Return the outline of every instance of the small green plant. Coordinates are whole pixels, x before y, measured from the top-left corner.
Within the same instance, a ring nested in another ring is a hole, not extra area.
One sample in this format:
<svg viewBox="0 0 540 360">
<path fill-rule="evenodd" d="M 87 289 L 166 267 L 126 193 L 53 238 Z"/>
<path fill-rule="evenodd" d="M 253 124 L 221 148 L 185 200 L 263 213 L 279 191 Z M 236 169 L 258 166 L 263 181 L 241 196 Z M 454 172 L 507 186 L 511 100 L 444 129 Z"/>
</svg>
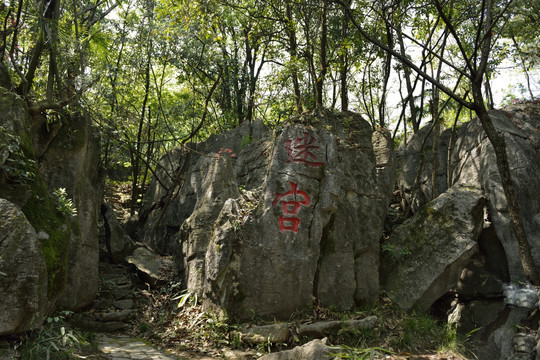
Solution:
<svg viewBox="0 0 540 360">
<path fill-rule="evenodd" d="M 27 334 L 21 343 L 19 349 L 22 359 L 32 360 L 53 359 L 70 359 L 72 354 L 81 350 L 83 346 L 88 346 L 89 342 L 87 338 L 77 331 L 70 328 L 65 319 L 72 313 L 68 311 L 62 311 L 46 319 L 41 329 Z"/>
<path fill-rule="evenodd" d="M 392 244 L 385 243 L 381 245 L 381 249 L 383 253 L 385 253 L 389 255 L 393 258 L 398 261 L 402 261 L 406 256 L 411 254 L 411 252 L 407 246 L 397 246 L 393 244 Z"/>
<path fill-rule="evenodd" d="M 445 324 L 442 330 L 441 340 L 441 344 L 438 350 L 441 351 L 453 351 L 458 353 L 465 354 L 468 352 L 467 345 L 471 340 L 472 335 L 482 328 L 476 328 L 465 334 L 461 334 L 457 332 L 456 324 L 449 323 Z"/>
<path fill-rule="evenodd" d="M 172 300 L 179 300 L 178 305 L 177 303 L 177 308 L 185 308 L 183 307 L 187 305 L 185 304 L 190 304 L 190 307 L 194 307 L 197 305 L 198 301 L 198 297 L 196 293 L 191 292 L 187 290 L 184 290 L 182 294 L 173 298 Z"/>
<path fill-rule="evenodd" d="M 72 201 L 68 196 L 65 188 L 59 188 L 55 190 L 54 189 L 53 194 L 55 195 L 57 203 L 56 209 L 61 213 L 69 217 L 73 217 L 77 215 L 77 210 Z"/>
<path fill-rule="evenodd" d="M 240 146 L 242 150 L 245 146 L 246 146 L 254 142 L 253 136 L 247 135 L 242 138 Z"/>
<path fill-rule="evenodd" d="M 257 353 L 260 354 L 271 353 L 272 351 L 272 341 L 269 339 L 271 338 L 267 338 L 265 342 L 258 344 L 257 349 Z"/>
</svg>

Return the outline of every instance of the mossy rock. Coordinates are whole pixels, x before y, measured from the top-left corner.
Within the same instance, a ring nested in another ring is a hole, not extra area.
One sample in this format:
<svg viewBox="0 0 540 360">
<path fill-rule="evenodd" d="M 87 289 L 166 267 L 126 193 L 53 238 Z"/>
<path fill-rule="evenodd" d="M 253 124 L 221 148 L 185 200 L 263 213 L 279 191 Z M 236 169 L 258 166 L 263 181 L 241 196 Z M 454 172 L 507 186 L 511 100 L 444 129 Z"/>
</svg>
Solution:
<svg viewBox="0 0 540 360">
<path fill-rule="evenodd" d="M 70 240 L 73 226 L 68 218 L 56 209 L 57 205 L 55 200 L 48 191 L 42 180 L 38 178 L 34 182 L 30 198 L 22 210 L 25 215 L 40 237 L 40 242 L 48 275 L 48 296 L 49 300 L 53 300 L 62 293 L 66 283 L 68 270 L 68 257 Z"/>
</svg>

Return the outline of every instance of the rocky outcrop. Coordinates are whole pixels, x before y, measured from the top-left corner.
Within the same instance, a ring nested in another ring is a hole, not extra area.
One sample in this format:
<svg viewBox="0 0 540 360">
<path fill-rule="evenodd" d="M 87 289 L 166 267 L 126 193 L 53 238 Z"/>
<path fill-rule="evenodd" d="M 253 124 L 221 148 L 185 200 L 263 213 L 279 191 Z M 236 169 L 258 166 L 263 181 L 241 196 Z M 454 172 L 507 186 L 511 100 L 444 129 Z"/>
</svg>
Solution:
<svg viewBox="0 0 540 360">
<path fill-rule="evenodd" d="M 205 258 L 214 228 L 214 224 L 226 200 L 239 197 L 239 192 L 232 164 L 226 157 L 201 157 L 195 165 L 192 176 L 197 184 L 195 193 L 199 194 L 193 213 L 184 222 L 181 229 L 181 237 L 182 255 L 177 259 L 183 261 L 180 265 L 184 272 L 186 284 L 188 289 L 202 293 L 203 286 L 206 275 Z"/>
<path fill-rule="evenodd" d="M 224 134 L 218 136 L 212 135 L 205 143 L 190 143 L 180 148 L 174 149 L 164 155 L 159 162 L 151 182 L 145 195 L 140 215 L 140 227 L 137 240 L 144 243 L 155 251 L 162 255 L 171 255 L 180 252 L 178 239 L 172 239 L 179 234 L 180 227 L 187 218 L 191 216 L 199 196 L 197 192 L 200 188 L 201 174 L 206 169 L 195 166 L 201 157 L 205 158 L 208 154 L 218 154 L 231 159 L 235 159 L 242 149 L 251 147 L 272 134 L 260 120 L 252 123 L 244 123 L 240 126 Z M 261 164 L 261 158 L 236 159 L 237 179 L 239 185 L 247 186 L 253 181 L 258 182 L 263 176 L 260 171 L 265 168 Z"/>
<path fill-rule="evenodd" d="M 29 262 L 25 271 L 26 277 L 42 283 L 30 286 L 27 281 L 23 282 L 28 287 L 26 296 L 35 298 L 31 300 L 19 299 L 27 312 L 25 316 L 34 320 L 22 322 L 17 328 L 5 329 L 6 333 L 40 327 L 40 319 L 58 306 L 68 309 L 76 309 L 91 303 L 97 290 L 98 239 L 97 232 L 97 222 L 102 195 L 98 168 L 99 158 L 99 141 L 86 118 L 75 115 L 54 122 L 40 116 L 30 117 L 26 104 L 18 97 L 8 92 L 1 92 L 0 97 L 0 156 L 2 165 L 0 169 L 0 199 L 5 199 L 21 210 L 36 236 L 27 234 L 32 232 L 19 233 L 22 239 L 11 239 L 10 252 L 14 254 L 19 251 L 28 250 Z M 0 300 L 0 307 L 9 312 L 11 307 L 4 303 L 19 286 L 19 278 L 10 276 L 3 279 L 7 289 Z M 33 241 L 39 250 L 33 251 L 28 243 Z M 39 294 L 32 286 L 40 287 Z M 45 266 L 46 271 L 42 271 L 41 264 Z M 18 251 L 16 245 L 21 247 Z"/>
<path fill-rule="evenodd" d="M 83 307 L 92 302 L 98 289 L 98 266 L 99 256 L 98 223 L 103 195 L 103 179 L 99 170 L 99 161 L 100 155 L 99 138 L 87 119 L 81 115 L 75 114 L 69 118 L 69 125 L 63 126 L 48 144 L 46 150 L 37 162 L 38 170 L 48 189 L 54 190 L 61 188 L 65 189 L 68 197 L 73 200 L 74 205 L 77 210 L 77 215 L 70 218 L 71 232 L 69 242 L 69 252 L 67 256 L 68 267 L 67 278 L 64 292 L 65 296 L 61 297 L 59 305 L 68 309 L 75 309 Z"/>
<path fill-rule="evenodd" d="M 437 157 L 437 194 L 447 190 L 448 174 L 450 174 L 450 184 L 463 184 L 483 189 L 487 202 L 488 216 L 498 240 L 502 243 L 507 260 L 509 273 L 512 281 L 520 281 L 525 279 L 522 268 L 514 234 L 506 207 L 506 199 L 504 195 L 493 149 L 477 118 L 458 127 L 450 141 L 452 129 L 444 131 L 439 137 L 439 151 Z M 540 106 L 533 104 L 511 105 L 503 110 L 489 112 L 495 128 L 504 134 L 514 187 L 523 218 L 526 231 L 535 262 L 540 268 L 540 200 L 540 169 L 537 165 L 540 161 Z M 410 204 L 413 211 L 419 208 L 432 198 L 431 171 L 433 157 L 430 151 L 430 139 L 427 139 L 423 148 L 421 146 L 428 132 L 427 128 L 420 131 L 398 154 L 398 165 L 399 171 L 398 183 L 406 200 Z M 420 168 L 419 183 L 414 191 L 414 180 Z M 450 143 L 450 162 L 447 161 L 449 148 Z M 421 167 L 422 159 L 426 161 Z"/>
<path fill-rule="evenodd" d="M 338 320 L 330 321 L 320 321 L 298 326 L 297 330 L 300 337 L 306 336 L 309 337 L 321 338 L 329 335 L 338 333 L 340 331 L 358 331 L 375 328 L 377 321 L 377 316 L 369 316 L 363 319 L 357 319 L 337 321 Z"/>
<path fill-rule="evenodd" d="M 173 263 L 170 257 L 161 256 L 144 247 L 138 247 L 132 252 L 134 253 L 126 258 L 127 263 L 131 264 L 136 270 L 141 280 L 154 288 L 165 284 L 169 278 L 167 276 L 171 274 L 173 267 Z"/>
<path fill-rule="evenodd" d="M 383 255 L 381 269 L 382 283 L 390 298 L 402 308 L 408 310 L 413 308 L 426 312 L 433 303 L 457 284 L 461 273 L 478 249 L 477 240 L 484 225 L 484 199 L 481 190 L 459 186 L 454 186 L 418 211 L 416 215 L 406 221 L 392 232 L 391 236 L 383 246 Z"/>
<path fill-rule="evenodd" d="M 177 149 L 163 159 L 170 161 L 176 155 L 177 172 L 162 183 L 172 189 L 174 194 L 159 187 L 155 179 L 147 196 L 148 202 L 143 213 L 143 238 L 147 244 L 166 250 L 171 244 L 160 246 L 149 234 L 169 231 L 178 232 L 168 237 L 178 240 L 176 260 L 188 290 L 203 295 L 205 306 L 218 308 L 234 318 L 249 318 L 253 312 L 262 317 L 288 318 L 295 310 L 312 306 L 314 296 L 324 306 L 332 305 L 341 310 L 349 309 L 358 304 L 369 303 L 378 298 L 379 284 L 378 278 L 379 246 L 388 200 L 392 193 L 394 178 L 392 143 L 384 132 L 374 136 L 370 125 L 354 114 L 334 114 L 323 110 L 294 119 L 273 134 L 257 123 L 243 125 L 216 142 L 221 145 L 219 150 L 205 144 L 197 147 L 200 154 L 188 154 Z M 371 136 L 377 139 L 375 152 Z M 206 153 L 199 149 L 215 150 Z"/>
<path fill-rule="evenodd" d="M 15 205 L 4 199 L 0 199 L 0 227 L 2 231 L 0 238 L 0 292 L 2 296 L 0 303 L 0 335 L 21 332 L 40 327 L 47 310 L 47 273 L 37 234 L 24 215 Z"/>
<path fill-rule="evenodd" d="M 486 209 L 484 227 L 478 240 L 479 252 L 461 272 L 458 283 L 448 295 L 459 300 L 451 312 L 451 320 L 456 323 L 459 330 L 465 333 L 478 328 L 473 336 L 485 344 L 477 354 L 480 359 L 508 358 L 512 349 L 511 341 L 517 323 L 524 320 L 528 312 L 527 308 L 509 309 L 503 305 L 502 288 L 503 283 L 525 281 L 518 249 L 510 220 L 493 149 L 483 130 L 479 121 L 475 119 L 462 125 L 452 135 L 452 130 L 446 130 L 439 137 L 439 152 L 437 156 L 437 195 L 447 190 L 447 184 L 481 188 L 486 201 Z M 503 110 L 489 112 L 496 130 L 504 134 L 513 182 L 528 240 L 536 266 L 540 268 L 540 168 L 536 165 L 540 164 L 540 106 L 536 104 L 511 105 Z M 417 133 L 406 146 L 398 152 L 399 173 L 398 184 L 406 202 L 418 216 L 433 194 L 431 179 L 433 157 L 427 128 Z M 421 180 L 413 186 L 415 178 Z"/>
</svg>

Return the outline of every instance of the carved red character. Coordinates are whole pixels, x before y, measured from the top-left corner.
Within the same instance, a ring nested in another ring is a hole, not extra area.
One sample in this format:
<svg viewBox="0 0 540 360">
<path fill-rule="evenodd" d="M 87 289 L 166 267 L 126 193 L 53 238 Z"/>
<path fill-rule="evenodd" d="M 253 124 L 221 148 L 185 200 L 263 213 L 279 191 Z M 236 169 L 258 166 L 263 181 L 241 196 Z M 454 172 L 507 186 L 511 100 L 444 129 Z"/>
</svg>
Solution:
<svg viewBox="0 0 540 360">
<path fill-rule="evenodd" d="M 297 215 L 301 205 L 306 206 L 310 205 L 310 199 L 307 193 L 301 190 L 298 190 L 298 185 L 293 182 L 289 182 L 290 186 L 290 190 L 282 194 L 276 193 L 275 197 L 272 203 L 272 207 L 275 207 L 280 200 L 281 200 L 284 215 L 279 217 L 280 232 L 287 231 L 298 232 L 298 227 L 300 223 L 300 219 L 291 215 Z M 286 201 L 280 199 L 291 196 L 294 200 Z M 298 198 L 302 198 L 302 200 L 298 200 Z"/>
<path fill-rule="evenodd" d="M 323 162 L 313 161 L 318 159 L 312 151 L 320 148 L 315 143 L 317 139 L 307 133 L 309 132 L 304 132 L 304 137 L 298 137 L 294 140 L 286 140 L 285 145 L 288 152 L 289 162 L 299 162 L 307 164 L 309 166 L 318 167 L 324 164 Z"/>
</svg>

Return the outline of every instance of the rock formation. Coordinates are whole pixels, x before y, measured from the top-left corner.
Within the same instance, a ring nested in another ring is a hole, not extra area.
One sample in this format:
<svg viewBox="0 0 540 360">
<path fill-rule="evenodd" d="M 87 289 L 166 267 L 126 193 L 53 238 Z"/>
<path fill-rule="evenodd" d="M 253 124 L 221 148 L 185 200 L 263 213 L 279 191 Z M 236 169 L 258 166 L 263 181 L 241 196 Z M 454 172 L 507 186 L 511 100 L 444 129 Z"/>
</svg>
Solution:
<svg viewBox="0 0 540 360">
<path fill-rule="evenodd" d="M 30 117 L 26 104 L 14 94 L 5 91 L 0 94 L 0 198 L 4 210 L 11 216 L 2 226 L 2 230 L 18 225 L 7 237 L 2 231 L 2 246 L 6 251 L 0 254 L 0 273 L 8 275 L 2 277 L 3 296 L 0 300 L 0 312 L 12 319 L 3 323 L 2 333 L 12 333 L 36 328 L 41 325 L 41 318 L 59 306 L 73 310 L 89 304 L 94 299 L 98 283 L 98 247 L 97 224 L 102 194 L 98 168 L 99 158 L 99 142 L 87 119 L 80 115 L 73 114 L 62 120 L 52 121 L 40 115 Z M 18 314 L 18 308 L 24 308 L 24 315 Z M 18 305 L 14 306 L 13 299 L 17 299 Z M 18 276 L 12 272 L 19 268 Z M 25 263 L 25 269 L 20 268 Z"/>
<path fill-rule="evenodd" d="M 481 189 L 486 201 L 483 229 L 478 237 L 478 251 L 467 264 L 461 263 L 461 272 L 455 272 L 453 279 L 457 283 L 448 295 L 455 300 L 451 320 L 457 323 L 458 329 L 466 332 L 480 328 L 474 335 L 486 343 L 479 353 L 480 359 L 508 358 L 512 349 L 512 336 L 515 332 L 515 325 L 527 315 L 528 310 L 520 308 L 508 309 L 502 300 L 502 284 L 509 282 L 525 281 L 518 249 L 506 206 L 506 201 L 495 159 L 494 151 L 479 122 L 475 119 L 462 125 L 453 134 L 450 128 L 439 135 L 439 151 L 436 157 L 436 193 L 433 192 L 432 171 L 434 155 L 430 152 L 432 139 L 425 136 L 430 132 L 428 128 L 421 129 L 398 154 L 398 184 L 406 202 L 414 213 L 413 219 L 420 216 L 438 200 L 428 203 L 433 198 L 456 187 Z M 505 136 L 513 183 L 535 264 L 540 268 L 540 166 L 540 106 L 533 104 L 511 105 L 503 110 L 490 112 L 495 128 Z M 402 265 L 405 269 L 412 264 L 404 260 Z M 436 286 L 438 279 L 428 286 Z M 472 241 L 475 234 L 470 232 Z M 418 290 L 414 286 L 410 292 Z"/>
<path fill-rule="evenodd" d="M 387 242 L 383 245 L 382 270 L 382 283 L 390 298 L 403 309 L 409 310 L 413 308 L 426 312 L 432 304 L 456 285 L 463 270 L 477 251 L 477 239 L 484 225 L 484 199 L 481 190 L 456 185 L 420 209 L 416 214 L 394 230 Z"/>
<path fill-rule="evenodd" d="M 188 289 L 203 295 L 206 307 L 216 307 L 234 318 L 248 318 L 254 313 L 263 317 L 288 318 L 295 310 L 310 307 L 315 297 L 325 306 L 332 305 L 341 310 L 349 309 L 357 304 L 371 303 L 378 298 L 379 241 L 394 180 L 392 143 L 383 133 L 374 136 L 377 145 L 374 152 L 371 127 L 357 115 L 320 111 L 289 121 L 273 134 L 260 123 L 245 124 L 220 138 L 197 146 L 197 153 L 176 149 L 162 159 L 163 169 L 174 175 L 166 179 L 152 182 L 143 214 L 142 238 L 148 245 L 175 253 L 178 266 Z M 176 244 L 160 243 L 150 234 L 171 232 L 166 241 L 177 240 Z"/>
<path fill-rule="evenodd" d="M 524 276 L 515 239 L 506 208 L 506 201 L 502 187 L 493 149 L 477 118 L 460 126 L 452 137 L 450 129 L 444 131 L 439 137 L 439 152 L 437 156 L 437 195 L 447 190 L 448 177 L 450 173 L 450 184 L 462 184 L 482 189 L 487 201 L 487 218 L 493 227 L 494 235 L 504 248 L 511 280 L 516 281 L 523 280 Z M 509 159 L 514 186 L 524 221 L 527 234 L 536 264 L 540 267 L 540 201 L 534 201 L 540 198 L 540 160 L 540 113 L 538 105 L 530 104 L 511 105 L 504 110 L 492 111 L 490 115 L 497 130 L 505 134 Z M 398 184 L 408 203 L 412 204 L 411 210 L 415 211 L 432 198 L 433 193 L 431 179 L 433 157 L 429 150 L 431 139 L 426 140 L 423 150 L 421 146 L 428 131 L 422 130 L 402 149 L 398 153 L 398 167 L 399 171 Z M 415 188 L 414 183 L 420 168 L 419 182 Z M 450 138 L 452 138 L 450 150 L 450 161 L 445 160 L 448 156 Z M 421 168 L 422 158 L 425 163 Z"/>
<path fill-rule="evenodd" d="M 47 310 L 47 272 L 37 234 L 21 211 L 15 205 L 4 199 L 0 199 L 0 227 L 2 231 L 0 238 L 0 292 L 2 296 L 0 303 L 0 335 L 15 332 L 19 332 L 40 327 Z"/>
</svg>

